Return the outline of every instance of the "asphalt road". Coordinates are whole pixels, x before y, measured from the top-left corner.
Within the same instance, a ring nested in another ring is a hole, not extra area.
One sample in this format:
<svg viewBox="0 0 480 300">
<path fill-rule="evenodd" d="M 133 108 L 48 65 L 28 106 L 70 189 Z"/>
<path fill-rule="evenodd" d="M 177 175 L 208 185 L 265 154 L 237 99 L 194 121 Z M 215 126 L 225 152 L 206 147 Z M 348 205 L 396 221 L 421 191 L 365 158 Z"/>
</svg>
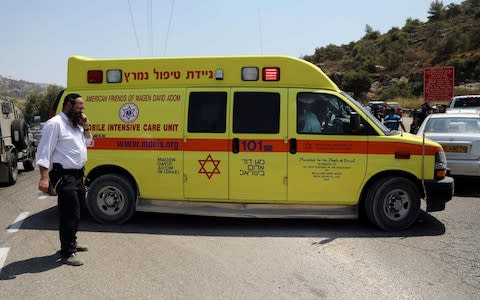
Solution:
<svg viewBox="0 0 480 300">
<path fill-rule="evenodd" d="M 15 186 L 0 188 L 0 299 L 285 299 L 478 299 L 480 292 L 480 193 L 477 182 L 458 182 L 455 198 L 448 203 L 445 211 L 429 214 L 422 212 L 413 227 L 403 232 L 387 233 L 357 220 L 278 220 L 199 217 L 139 213 L 127 225 L 115 226 L 99 225 L 85 215 L 80 226 L 79 241 L 90 246 L 90 251 L 78 254 L 86 265 L 79 267 L 64 266 L 56 262 L 58 245 L 56 198 L 37 199 L 38 170 L 33 172 L 21 173 Z M 26 217 L 23 221 L 14 221 L 20 216 Z"/>
</svg>

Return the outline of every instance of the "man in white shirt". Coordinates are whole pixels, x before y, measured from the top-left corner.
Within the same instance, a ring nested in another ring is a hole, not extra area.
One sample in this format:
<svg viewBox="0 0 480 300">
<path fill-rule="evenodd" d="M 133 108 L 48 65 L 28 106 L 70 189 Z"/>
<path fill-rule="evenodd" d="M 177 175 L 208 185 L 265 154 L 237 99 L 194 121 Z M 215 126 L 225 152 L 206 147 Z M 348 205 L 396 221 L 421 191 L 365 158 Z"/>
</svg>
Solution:
<svg viewBox="0 0 480 300">
<path fill-rule="evenodd" d="M 39 143 L 36 157 L 40 172 L 39 190 L 47 194 L 50 183 L 58 196 L 59 222 L 59 228 L 61 248 L 61 263 L 76 266 L 84 265 L 77 257 L 75 253 L 81 251 L 87 251 L 88 247 L 79 245 L 76 241 L 76 235 L 80 218 L 80 203 L 85 202 L 85 188 L 83 182 L 83 169 L 87 159 L 87 146 L 91 141 L 88 124 L 88 119 L 84 112 L 84 101 L 79 94 L 68 94 L 64 99 L 62 112 L 49 120 L 45 123 Z"/>
<path fill-rule="evenodd" d="M 304 109 L 303 113 L 300 117 L 300 119 L 304 125 L 303 124 L 303 128 L 299 131 L 302 133 L 320 133 L 321 131 L 321 124 L 317 117 L 315 113 L 311 111 L 311 103 L 305 103 L 304 105 Z"/>
</svg>

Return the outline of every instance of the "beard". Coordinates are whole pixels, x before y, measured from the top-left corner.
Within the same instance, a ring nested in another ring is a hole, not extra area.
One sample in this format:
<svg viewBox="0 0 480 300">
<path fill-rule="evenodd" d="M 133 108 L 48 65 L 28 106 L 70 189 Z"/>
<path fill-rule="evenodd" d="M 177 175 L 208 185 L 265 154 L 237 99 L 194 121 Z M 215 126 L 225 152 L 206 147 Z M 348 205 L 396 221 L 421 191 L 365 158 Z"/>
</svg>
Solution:
<svg viewBox="0 0 480 300">
<path fill-rule="evenodd" d="M 78 112 L 74 112 L 70 111 L 71 112 L 66 113 L 67 116 L 74 126 L 78 126 L 80 123 L 82 115 Z"/>
</svg>

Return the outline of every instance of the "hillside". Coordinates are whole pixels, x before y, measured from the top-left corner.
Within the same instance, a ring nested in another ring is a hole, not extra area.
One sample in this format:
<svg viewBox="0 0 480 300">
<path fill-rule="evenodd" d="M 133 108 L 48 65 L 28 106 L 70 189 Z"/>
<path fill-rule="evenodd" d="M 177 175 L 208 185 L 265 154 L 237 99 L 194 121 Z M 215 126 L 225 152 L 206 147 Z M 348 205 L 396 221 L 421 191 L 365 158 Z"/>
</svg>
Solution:
<svg viewBox="0 0 480 300">
<path fill-rule="evenodd" d="M 4 77 L 0 75 L 0 97 L 5 97 L 5 98 L 13 99 L 20 103 L 24 102 L 27 97 L 30 93 L 37 92 L 44 92 L 48 85 L 44 84 L 28 82 L 23 80 L 15 80 Z"/>
<path fill-rule="evenodd" d="M 393 27 L 383 35 L 366 24 L 365 35 L 358 41 L 339 46 L 330 44 L 325 47 L 317 48 L 313 54 L 302 57 L 320 67 L 339 85 L 347 91 L 349 86 L 345 79 L 353 72 L 357 73 L 357 77 L 363 78 L 370 83 L 370 97 L 389 98 L 393 96 L 421 96 L 423 91 L 423 71 L 424 67 L 441 66 L 455 66 L 455 85 L 458 86 L 480 81 L 480 0 L 468 0 L 458 4 L 449 4 L 445 6 L 442 1 L 433 1 L 428 12 L 429 16 L 428 21 L 422 22 L 417 19 L 407 19 L 402 28 Z M 392 95 L 392 89 L 401 85 L 401 95 Z M 362 98 L 365 94 L 356 96 Z"/>
</svg>

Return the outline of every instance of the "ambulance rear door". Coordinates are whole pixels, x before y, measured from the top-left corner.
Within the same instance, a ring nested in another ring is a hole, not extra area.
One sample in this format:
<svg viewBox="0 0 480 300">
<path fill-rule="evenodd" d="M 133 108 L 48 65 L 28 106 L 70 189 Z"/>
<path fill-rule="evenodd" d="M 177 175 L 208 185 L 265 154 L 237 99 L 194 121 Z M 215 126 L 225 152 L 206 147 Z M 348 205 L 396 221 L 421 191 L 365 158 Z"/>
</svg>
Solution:
<svg viewBox="0 0 480 300">
<path fill-rule="evenodd" d="M 185 198 L 192 200 L 210 199 L 213 201 L 228 201 L 228 187 L 229 165 L 228 161 L 230 148 L 230 143 L 229 134 L 227 129 L 229 108 L 228 107 L 229 89 L 225 88 L 193 88 L 187 90 L 186 124 L 184 132 L 183 148 L 184 150 L 184 192 Z"/>
</svg>

